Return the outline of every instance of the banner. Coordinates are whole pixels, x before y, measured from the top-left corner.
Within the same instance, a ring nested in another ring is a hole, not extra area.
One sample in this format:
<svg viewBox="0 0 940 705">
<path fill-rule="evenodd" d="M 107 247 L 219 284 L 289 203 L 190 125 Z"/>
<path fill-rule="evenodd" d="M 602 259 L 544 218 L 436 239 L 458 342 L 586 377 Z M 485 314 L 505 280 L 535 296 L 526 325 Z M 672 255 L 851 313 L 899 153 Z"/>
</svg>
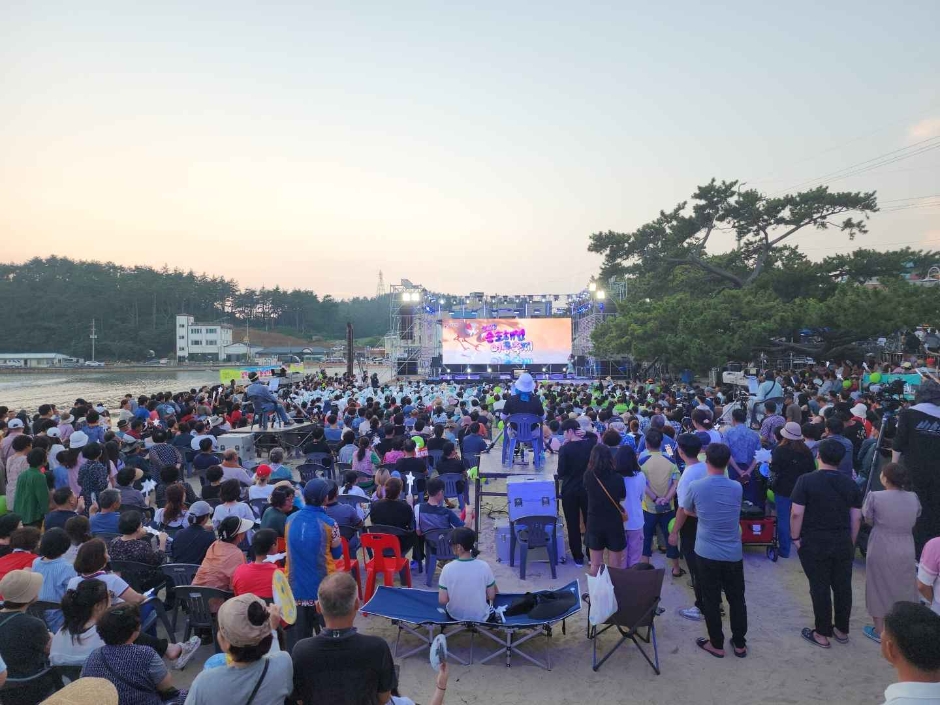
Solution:
<svg viewBox="0 0 940 705">
<path fill-rule="evenodd" d="M 260 379 L 270 379 L 277 372 L 281 369 L 281 366 L 247 366 L 249 367 L 231 368 L 222 368 L 220 371 L 220 379 L 222 384 L 229 384 L 234 380 L 237 385 L 246 385 L 249 383 L 248 374 L 255 371 Z M 304 368 L 302 364 L 295 363 L 286 366 L 289 373 L 294 374 L 295 373 L 304 374 Z"/>
<path fill-rule="evenodd" d="M 464 319 L 445 318 L 442 324 L 442 355 L 444 365 L 515 365 L 538 364 L 567 364 L 572 349 L 571 322 L 568 318 Z"/>
<path fill-rule="evenodd" d="M 863 385 L 867 387 L 870 384 L 879 384 L 883 387 L 898 379 L 903 380 L 904 384 L 904 396 L 908 399 L 913 399 L 917 388 L 921 383 L 923 378 L 918 373 L 894 374 L 880 373 L 880 377 L 877 382 L 871 382 L 871 373 L 867 373 L 862 377 Z"/>
</svg>

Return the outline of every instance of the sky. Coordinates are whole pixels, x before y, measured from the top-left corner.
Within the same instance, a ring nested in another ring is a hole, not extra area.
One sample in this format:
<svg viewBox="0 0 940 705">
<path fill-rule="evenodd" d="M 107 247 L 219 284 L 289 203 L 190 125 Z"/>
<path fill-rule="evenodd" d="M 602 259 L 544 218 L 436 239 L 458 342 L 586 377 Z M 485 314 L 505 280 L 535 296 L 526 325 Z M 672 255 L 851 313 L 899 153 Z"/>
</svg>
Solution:
<svg viewBox="0 0 940 705">
<path fill-rule="evenodd" d="M 836 233 L 807 232 L 794 239 L 814 259 L 858 246 L 940 248 L 940 148 L 940 53 L 936 49 L 940 2 L 914 0 L 891 6 L 870 0 L 776 4 L 749 2 L 594 3 L 244 2 L 89 2 L 0 3 L 0 259 L 13 262 L 50 255 L 187 269 L 234 278 L 244 287 L 302 287 L 338 297 L 375 294 L 380 269 L 387 285 L 405 278 L 437 292 L 574 293 L 599 269 L 600 257 L 586 251 L 591 232 L 632 230 L 683 200 L 709 178 L 736 179 L 773 195 L 834 173 L 833 190 L 877 190 L 883 209 L 854 244 Z M 884 165 L 872 159 L 887 154 L 904 158 Z M 862 162 L 867 172 L 841 171 Z M 715 251 L 733 246 L 719 237 Z"/>
</svg>

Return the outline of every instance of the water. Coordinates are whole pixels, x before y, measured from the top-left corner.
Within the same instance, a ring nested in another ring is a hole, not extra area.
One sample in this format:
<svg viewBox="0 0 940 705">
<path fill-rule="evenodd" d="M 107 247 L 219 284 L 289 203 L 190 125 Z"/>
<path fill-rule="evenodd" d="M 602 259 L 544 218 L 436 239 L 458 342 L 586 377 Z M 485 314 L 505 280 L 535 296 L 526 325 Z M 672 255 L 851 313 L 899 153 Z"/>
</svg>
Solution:
<svg viewBox="0 0 940 705">
<path fill-rule="evenodd" d="M 120 398 L 129 393 L 135 396 L 165 391 L 177 392 L 220 382 L 219 371 L 199 370 L 180 371 L 165 369 L 151 371 L 131 371 L 71 372 L 63 369 L 62 374 L 39 373 L 35 374 L 0 374 L 0 405 L 15 409 L 23 408 L 34 412 L 41 403 L 55 403 L 59 409 L 69 409 L 77 397 L 92 403 L 102 402 L 108 408 L 117 408 Z"/>
</svg>

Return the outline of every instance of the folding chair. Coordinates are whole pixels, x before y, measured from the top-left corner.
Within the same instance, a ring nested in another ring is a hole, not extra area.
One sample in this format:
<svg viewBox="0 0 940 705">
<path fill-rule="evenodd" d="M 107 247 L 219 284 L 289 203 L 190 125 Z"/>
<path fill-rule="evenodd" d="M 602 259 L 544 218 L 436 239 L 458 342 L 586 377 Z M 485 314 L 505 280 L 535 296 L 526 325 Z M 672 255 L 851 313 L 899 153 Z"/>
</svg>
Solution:
<svg viewBox="0 0 940 705">
<path fill-rule="evenodd" d="M 162 573 L 167 576 L 168 582 L 168 592 L 172 585 L 175 594 L 175 588 L 186 585 L 190 585 L 200 566 L 196 564 L 171 563 L 161 566 Z M 179 600 L 177 599 L 174 604 L 173 612 L 171 621 L 173 638 L 175 639 L 179 606 Z"/>
<path fill-rule="evenodd" d="M 308 466 L 318 466 L 324 475 L 330 479 L 334 479 L 334 458 L 332 453 L 316 452 L 305 454 L 305 462 L 298 469 Z M 307 480 L 303 478 L 303 471 L 300 476 L 305 483 Z"/>
<path fill-rule="evenodd" d="M 401 556 L 401 545 L 398 537 L 388 533 L 371 531 L 361 535 L 361 541 L 363 548 L 372 552 L 372 558 L 366 562 L 366 581 L 365 598 L 366 602 L 374 593 L 378 574 L 382 573 L 385 586 L 393 586 L 393 574 L 398 573 L 402 582 L 408 587 L 412 586 L 410 566 L 409 560 Z M 392 555 L 386 556 L 386 551 L 390 551 Z"/>
<path fill-rule="evenodd" d="M 218 625 L 210 606 L 211 600 L 219 600 L 223 602 L 232 597 L 233 593 L 208 587 L 188 585 L 176 587 L 176 598 L 183 601 L 187 615 L 187 619 L 183 642 L 187 641 L 195 630 L 199 629 L 211 631 L 213 643 L 216 653 L 220 652 L 217 640 Z"/>
<path fill-rule="evenodd" d="M 558 518 L 554 516 L 532 516 L 522 517 L 510 523 L 510 567 L 514 566 L 517 541 L 522 544 L 523 549 L 520 553 L 520 579 L 525 580 L 526 569 L 529 551 L 536 548 L 546 548 L 548 555 L 552 579 L 556 578 L 556 568 L 558 560 L 557 531 Z"/>
<path fill-rule="evenodd" d="M 61 612 L 61 606 L 59 602 L 38 600 L 27 607 L 27 613 L 41 620 L 49 626 L 49 623 L 46 618 L 47 611 L 57 611 Z"/>
<path fill-rule="evenodd" d="M 158 568 L 147 564 L 130 561 L 110 561 L 112 571 L 118 574 L 133 589 L 142 594 L 149 588 L 144 587 L 153 579 L 155 572 L 162 572 L 162 566 Z M 150 605 L 154 610 L 141 626 L 141 631 L 146 631 L 155 625 L 158 618 L 162 623 L 168 636 L 172 635 L 176 632 L 166 614 L 163 601 L 155 594 L 139 605 L 143 608 Z"/>
<path fill-rule="evenodd" d="M 513 414 L 506 418 L 504 428 L 506 432 L 502 448 L 502 463 L 504 467 L 510 467 L 513 463 L 514 453 L 517 446 L 526 444 L 532 448 L 534 459 L 534 468 L 539 469 L 544 463 L 544 454 L 541 424 L 542 420 L 534 414 Z M 528 464 L 524 458 L 524 450 L 523 448 L 520 464 Z"/>
<path fill-rule="evenodd" d="M 425 546 L 425 557 L 426 586 L 431 587 L 437 563 L 455 559 L 450 540 L 452 529 L 435 529 L 424 532 Z"/>
<path fill-rule="evenodd" d="M 262 517 L 265 510 L 269 505 L 269 500 L 265 498 L 258 498 L 249 501 L 249 505 L 259 521 Z"/>
<path fill-rule="evenodd" d="M 336 475 L 341 478 L 346 472 L 352 469 L 352 463 L 345 463 L 337 462 L 334 464 Z"/>
<path fill-rule="evenodd" d="M 29 688 L 31 696 L 35 697 L 34 690 L 40 688 L 39 684 L 44 682 L 48 683 L 48 687 L 39 697 L 43 699 L 63 687 L 60 675 L 50 666 L 45 666 L 42 670 L 32 675 L 20 678 L 7 678 L 5 684 L 0 690 L 0 702 L 25 702 L 25 693 L 19 696 L 15 693 Z M 37 702 L 34 698 L 27 701 L 30 702 Z"/>
<path fill-rule="evenodd" d="M 53 670 L 59 675 L 60 679 L 64 678 L 71 682 L 77 680 L 81 677 L 82 665 L 74 665 L 70 666 L 64 665 L 53 666 Z"/>
<path fill-rule="evenodd" d="M 108 545 L 116 538 L 122 535 L 118 533 L 104 532 L 92 532 L 92 536 L 95 538 L 100 538 Z"/>
<path fill-rule="evenodd" d="M 593 642 L 592 668 L 595 672 L 628 638 L 632 641 L 657 675 L 661 674 L 659 662 L 654 619 L 660 600 L 665 569 L 638 570 L 634 568 L 626 569 L 608 568 L 619 610 L 606 620 L 603 628 L 588 626 L 588 636 Z M 598 661 L 598 636 L 612 628 L 616 628 L 621 637 L 612 648 Z M 651 660 L 638 639 L 652 645 L 654 660 Z M 590 602 L 588 598 L 588 613 L 590 616 Z M 639 631 L 646 628 L 645 636 Z"/>
</svg>

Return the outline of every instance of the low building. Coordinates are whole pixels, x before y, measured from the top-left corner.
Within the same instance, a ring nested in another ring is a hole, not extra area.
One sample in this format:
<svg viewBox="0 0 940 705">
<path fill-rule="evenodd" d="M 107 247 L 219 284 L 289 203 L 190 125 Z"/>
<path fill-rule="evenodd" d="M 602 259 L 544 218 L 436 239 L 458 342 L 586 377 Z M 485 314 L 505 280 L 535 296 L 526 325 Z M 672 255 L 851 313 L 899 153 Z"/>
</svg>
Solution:
<svg viewBox="0 0 940 705">
<path fill-rule="evenodd" d="M 175 317 L 177 321 L 176 330 L 177 339 L 176 350 L 177 360 L 181 362 L 188 360 L 210 360 L 224 361 L 226 357 L 226 348 L 232 344 L 232 325 L 216 323 L 199 323 L 195 321 L 194 317 L 186 314 L 179 314 Z"/>
<path fill-rule="evenodd" d="M 0 353 L 0 368 L 42 368 L 72 365 L 79 365 L 83 363 L 83 359 L 69 356 L 59 353 Z"/>
</svg>

